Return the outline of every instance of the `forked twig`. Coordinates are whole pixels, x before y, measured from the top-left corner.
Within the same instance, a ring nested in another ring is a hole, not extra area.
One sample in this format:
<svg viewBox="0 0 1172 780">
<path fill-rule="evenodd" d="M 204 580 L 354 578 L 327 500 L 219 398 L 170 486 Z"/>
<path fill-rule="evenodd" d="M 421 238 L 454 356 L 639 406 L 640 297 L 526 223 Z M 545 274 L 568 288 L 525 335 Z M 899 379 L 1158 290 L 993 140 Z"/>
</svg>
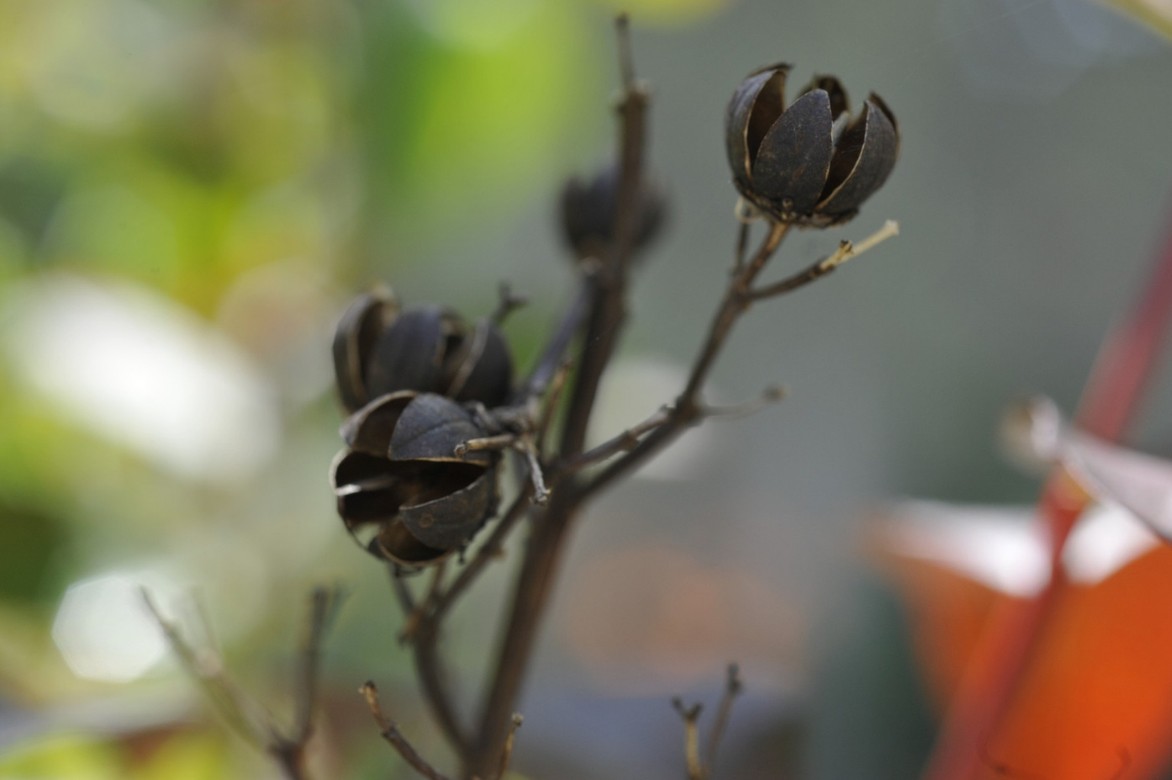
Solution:
<svg viewBox="0 0 1172 780">
<path fill-rule="evenodd" d="M 363 696 L 384 740 L 391 744 L 407 764 L 428 780 L 450 780 L 433 767 L 424 759 L 399 730 L 395 722 L 385 715 L 381 707 L 377 688 L 372 681 L 368 681 L 358 690 Z"/>
<path fill-rule="evenodd" d="M 672 700 L 672 705 L 684 722 L 684 749 L 688 780 L 706 780 L 707 774 L 700 755 L 700 742 L 698 721 L 703 708 L 701 703 L 696 703 L 689 707 L 685 706 L 682 700 L 677 697 Z"/>
<path fill-rule="evenodd" d="M 160 627 L 173 651 L 179 656 L 182 665 L 201 685 L 209 699 L 231 729 L 255 747 L 272 755 L 290 780 L 305 780 L 304 752 L 313 732 L 313 715 L 316 708 L 322 644 L 343 597 L 339 588 L 317 587 L 312 591 L 309 614 L 301 644 L 295 690 L 295 705 L 292 729 L 286 734 L 267 718 L 258 714 L 259 708 L 236 689 L 227 678 L 219 651 L 211 644 L 211 628 L 206 624 L 200 629 L 208 643 L 201 654 L 184 639 L 176 625 L 164 617 L 147 590 L 140 591 L 146 607 Z M 196 614 L 203 618 L 202 610 L 197 605 Z"/>
<path fill-rule="evenodd" d="M 176 624 L 164 617 L 148 590 L 144 587 L 140 591 L 144 604 L 162 630 L 170 648 L 178 656 L 183 669 L 194 677 L 215 709 L 233 731 L 247 742 L 263 752 L 268 750 L 269 730 L 262 725 L 255 708 L 235 687 L 226 677 L 219 652 L 214 648 L 205 648 L 201 654 L 185 640 Z"/>
</svg>

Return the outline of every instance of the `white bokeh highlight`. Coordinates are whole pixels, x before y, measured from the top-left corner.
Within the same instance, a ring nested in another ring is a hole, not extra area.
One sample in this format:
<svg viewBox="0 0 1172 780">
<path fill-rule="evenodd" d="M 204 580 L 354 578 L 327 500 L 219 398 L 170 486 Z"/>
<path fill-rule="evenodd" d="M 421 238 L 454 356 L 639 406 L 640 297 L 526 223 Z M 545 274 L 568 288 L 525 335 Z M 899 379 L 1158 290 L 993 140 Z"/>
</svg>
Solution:
<svg viewBox="0 0 1172 780">
<path fill-rule="evenodd" d="M 210 325 L 162 297 L 143 288 L 126 284 L 101 283 L 74 276 L 54 274 L 15 288 L 0 303 L 0 345 L 14 368 L 14 375 L 60 407 L 73 420 L 97 434 L 134 451 L 180 477 L 215 483 L 244 481 L 276 453 L 280 432 L 274 389 L 242 351 Z"/>
</svg>

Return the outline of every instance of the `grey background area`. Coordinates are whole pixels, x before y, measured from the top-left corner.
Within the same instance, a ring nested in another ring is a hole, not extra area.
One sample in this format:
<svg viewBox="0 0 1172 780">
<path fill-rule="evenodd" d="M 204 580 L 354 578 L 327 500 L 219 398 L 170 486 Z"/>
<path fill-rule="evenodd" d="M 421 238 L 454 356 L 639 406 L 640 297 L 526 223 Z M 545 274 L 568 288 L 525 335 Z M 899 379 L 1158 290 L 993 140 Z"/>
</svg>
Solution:
<svg viewBox="0 0 1172 780">
<path fill-rule="evenodd" d="M 1072 0 L 910 0 L 894 4 L 828 0 L 816 3 L 741 2 L 697 27 L 634 30 L 638 70 L 654 87 L 650 163 L 674 193 L 671 229 L 639 275 L 625 357 L 685 365 L 702 337 L 728 268 L 735 234 L 732 190 L 722 147 L 723 108 L 735 85 L 750 70 L 774 60 L 794 63 L 794 89 L 815 73 L 835 72 L 856 102 L 873 89 L 889 103 L 902 125 L 902 158 L 888 183 L 844 230 L 792 235 L 772 273 L 793 269 L 831 250 L 838 238 L 862 238 L 891 217 L 901 222 L 902 234 L 821 283 L 755 310 L 742 322 L 715 373 L 714 392 L 725 400 L 752 397 L 771 381 L 787 385 L 788 400 L 749 418 L 708 423 L 700 458 L 675 481 L 634 480 L 601 501 L 580 532 L 546 633 L 529 708 L 575 689 L 597 695 L 566 626 L 577 600 L 614 595 L 582 575 L 590 559 L 616 549 L 665 544 L 718 571 L 748 573 L 766 583 L 776 598 L 778 620 L 794 620 L 796 641 L 746 653 L 736 631 L 707 644 L 707 684 L 696 674 L 697 691 L 714 696 L 726 660 L 741 657 L 755 694 L 773 703 L 822 695 L 810 676 L 842 649 L 835 642 L 878 614 L 858 606 L 858 584 L 868 578 L 861 550 L 870 511 L 902 496 L 994 503 L 1030 501 L 1037 484 L 1006 463 L 997 449 L 996 428 L 1005 405 L 1029 393 L 1045 393 L 1071 412 L 1101 340 L 1141 289 L 1172 205 L 1168 127 L 1172 124 L 1172 51 L 1155 35 L 1101 6 Z M 487 249 L 510 260 L 504 273 L 538 296 L 565 297 L 566 274 L 548 260 L 558 249 L 548 227 L 548 199 L 541 199 L 523 219 L 455 252 L 453 267 L 470 268 Z M 1136 431 L 1137 442 L 1156 446 L 1169 433 L 1167 383 L 1154 386 Z M 677 737 L 663 691 L 650 690 L 650 705 L 630 707 L 632 718 L 650 719 L 670 750 Z M 666 397 L 636 384 L 623 398 L 631 421 L 651 411 Z M 614 755 L 648 756 L 645 729 L 619 729 L 612 742 Z M 578 709 L 550 719 L 550 734 L 574 732 Z M 814 761 L 815 776 L 844 777 L 842 764 Z M 893 761 L 868 776 L 907 777 L 908 766 Z M 865 707 L 856 688 L 824 707 Z M 852 746 L 821 735 L 823 745 L 849 755 Z M 675 777 L 678 768 L 659 766 L 641 777 Z"/>
</svg>

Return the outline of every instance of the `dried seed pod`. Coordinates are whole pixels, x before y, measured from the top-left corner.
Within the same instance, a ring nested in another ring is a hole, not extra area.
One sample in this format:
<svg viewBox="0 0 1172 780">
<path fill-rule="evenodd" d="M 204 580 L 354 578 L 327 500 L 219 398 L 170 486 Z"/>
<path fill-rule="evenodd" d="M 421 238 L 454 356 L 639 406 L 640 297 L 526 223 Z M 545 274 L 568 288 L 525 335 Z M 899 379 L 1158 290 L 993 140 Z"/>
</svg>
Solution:
<svg viewBox="0 0 1172 780">
<path fill-rule="evenodd" d="M 343 437 L 349 446 L 336 460 L 330 474 L 340 515 L 347 528 L 372 555 L 414 568 L 437 561 L 464 544 L 495 511 L 497 500 L 497 455 L 485 451 L 471 452 L 465 459 L 455 456 L 456 445 L 485 434 L 473 417 L 457 403 L 440 395 L 407 391 L 382 395 L 351 417 L 343 427 Z"/>
<path fill-rule="evenodd" d="M 442 392 L 446 389 L 445 358 L 456 349 L 465 336 L 466 326 L 462 319 L 452 311 L 438 305 L 425 305 L 405 310 L 384 330 L 373 346 L 368 358 L 369 390 L 372 397 L 401 390 L 416 390 L 422 392 Z"/>
<path fill-rule="evenodd" d="M 508 346 L 496 325 L 486 320 L 471 328 L 455 311 L 436 305 L 423 305 L 401 311 L 390 297 L 367 293 L 354 301 L 343 316 L 335 333 L 333 353 L 336 377 L 340 395 L 346 409 L 353 414 L 379 396 L 402 391 L 411 391 L 444 394 L 462 401 L 477 401 L 491 407 L 506 403 L 511 389 L 512 363 Z"/>
<path fill-rule="evenodd" d="M 511 355 L 508 345 L 495 322 L 482 318 L 471 333 L 463 339 L 460 347 L 453 356 L 449 373 L 450 380 L 445 394 L 459 401 L 478 401 L 489 407 L 499 406 L 506 402 L 511 391 L 513 371 Z"/>
<path fill-rule="evenodd" d="M 619 175 L 612 164 L 587 181 L 574 176 L 565 183 L 561 196 L 561 221 L 564 238 L 579 258 L 597 256 L 607 252 L 613 242 L 618 203 Z M 665 220 L 666 210 L 666 199 L 661 189 L 653 183 L 644 181 L 637 198 L 632 252 L 636 254 L 655 239 Z"/>
<path fill-rule="evenodd" d="M 736 188 L 745 198 L 775 221 L 823 228 L 852 219 L 863 202 L 886 181 L 898 157 L 899 135 L 895 116 L 879 97 L 871 93 L 858 116 L 851 119 L 845 90 L 834 76 L 819 76 L 786 108 L 784 90 L 789 65 L 779 64 L 754 72 L 740 85 L 729 104 L 726 125 L 726 148 Z"/>
<path fill-rule="evenodd" d="M 368 388 L 368 365 L 367 358 L 372 352 L 375 342 L 394 318 L 398 310 L 397 302 L 386 292 L 372 292 L 360 295 L 352 302 L 342 316 L 335 331 L 332 348 L 336 382 L 343 405 L 351 413 L 367 403 L 371 397 Z"/>
</svg>

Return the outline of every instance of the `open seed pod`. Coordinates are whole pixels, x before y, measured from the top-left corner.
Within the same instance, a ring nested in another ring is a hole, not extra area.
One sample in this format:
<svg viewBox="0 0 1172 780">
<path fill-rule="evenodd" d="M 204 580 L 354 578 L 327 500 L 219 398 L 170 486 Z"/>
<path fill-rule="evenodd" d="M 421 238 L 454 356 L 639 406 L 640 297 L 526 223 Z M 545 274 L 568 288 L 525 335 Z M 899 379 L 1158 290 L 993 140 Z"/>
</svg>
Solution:
<svg viewBox="0 0 1172 780">
<path fill-rule="evenodd" d="M 343 405 L 349 412 L 354 412 L 369 401 L 367 356 L 371 354 L 376 341 L 394 319 L 398 311 L 398 305 L 388 293 L 377 291 L 362 294 L 353 300 L 342 316 L 336 328 L 332 348 L 336 382 Z"/>
<path fill-rule="evenodd" d="M 738 87 L 728 107 L 726 121 L 726 148 L 735 186 L 742 196 L 773 221 L 821 228 L 839 224 L 854 218 L 863 202 L 884 184 L 898 159 L 900 140 L 896 118 L 884 101 L 872 92 L 857 115 L 850 114 L 846 91 L 835 76 L 818 76 L 787 106 L 784 93 L 790 65 L 776 64 L 752 73 Z"/>
<path fill-rule="evenodd" d="M 461 401 L 478 401 L 490 407 L 501 405 L 508 399 L 512 380 L 512 361 L 507 344 L 494 323 L 485 319 L 472 328 L 454 311 L 438 305 L 425 305 L 402 310 L 387 296 L 368 294 L 358 297 L 343 316 L 335 333 L 333 355 L 339 392 L 346 410 L 355 412 L 379 396 L 405 390 L 446 395 Z"/>
<path fill-rule="evenodd" d="M 496 324 L 488 319 L 481 319 L 470 334 L 463 339 L 451 362 L 449 383 L 445 394 L 459 401 L 479 401 L 489 407 L 498 406 L 506 402 L 510 393 L 512 381 L 512 366 L 511 355 L 508 345 Z"/>
<path fill-rule="evenodd" d="M 436 394 L 400 392 L 381 396 L 354 414 L 343 427 L 342 434 L 348 446 L 336 459 L 331 474 L 339 512 L 348 530 L 372 554 L 410 568 L 434 563 L 465 544 L 497 508 L 496 455 L 483 451 L 468 453 L 463 459 L 453 454 L 459 444 L 484 434 L 474 419 L 457 403 Z"/>
</svg>

